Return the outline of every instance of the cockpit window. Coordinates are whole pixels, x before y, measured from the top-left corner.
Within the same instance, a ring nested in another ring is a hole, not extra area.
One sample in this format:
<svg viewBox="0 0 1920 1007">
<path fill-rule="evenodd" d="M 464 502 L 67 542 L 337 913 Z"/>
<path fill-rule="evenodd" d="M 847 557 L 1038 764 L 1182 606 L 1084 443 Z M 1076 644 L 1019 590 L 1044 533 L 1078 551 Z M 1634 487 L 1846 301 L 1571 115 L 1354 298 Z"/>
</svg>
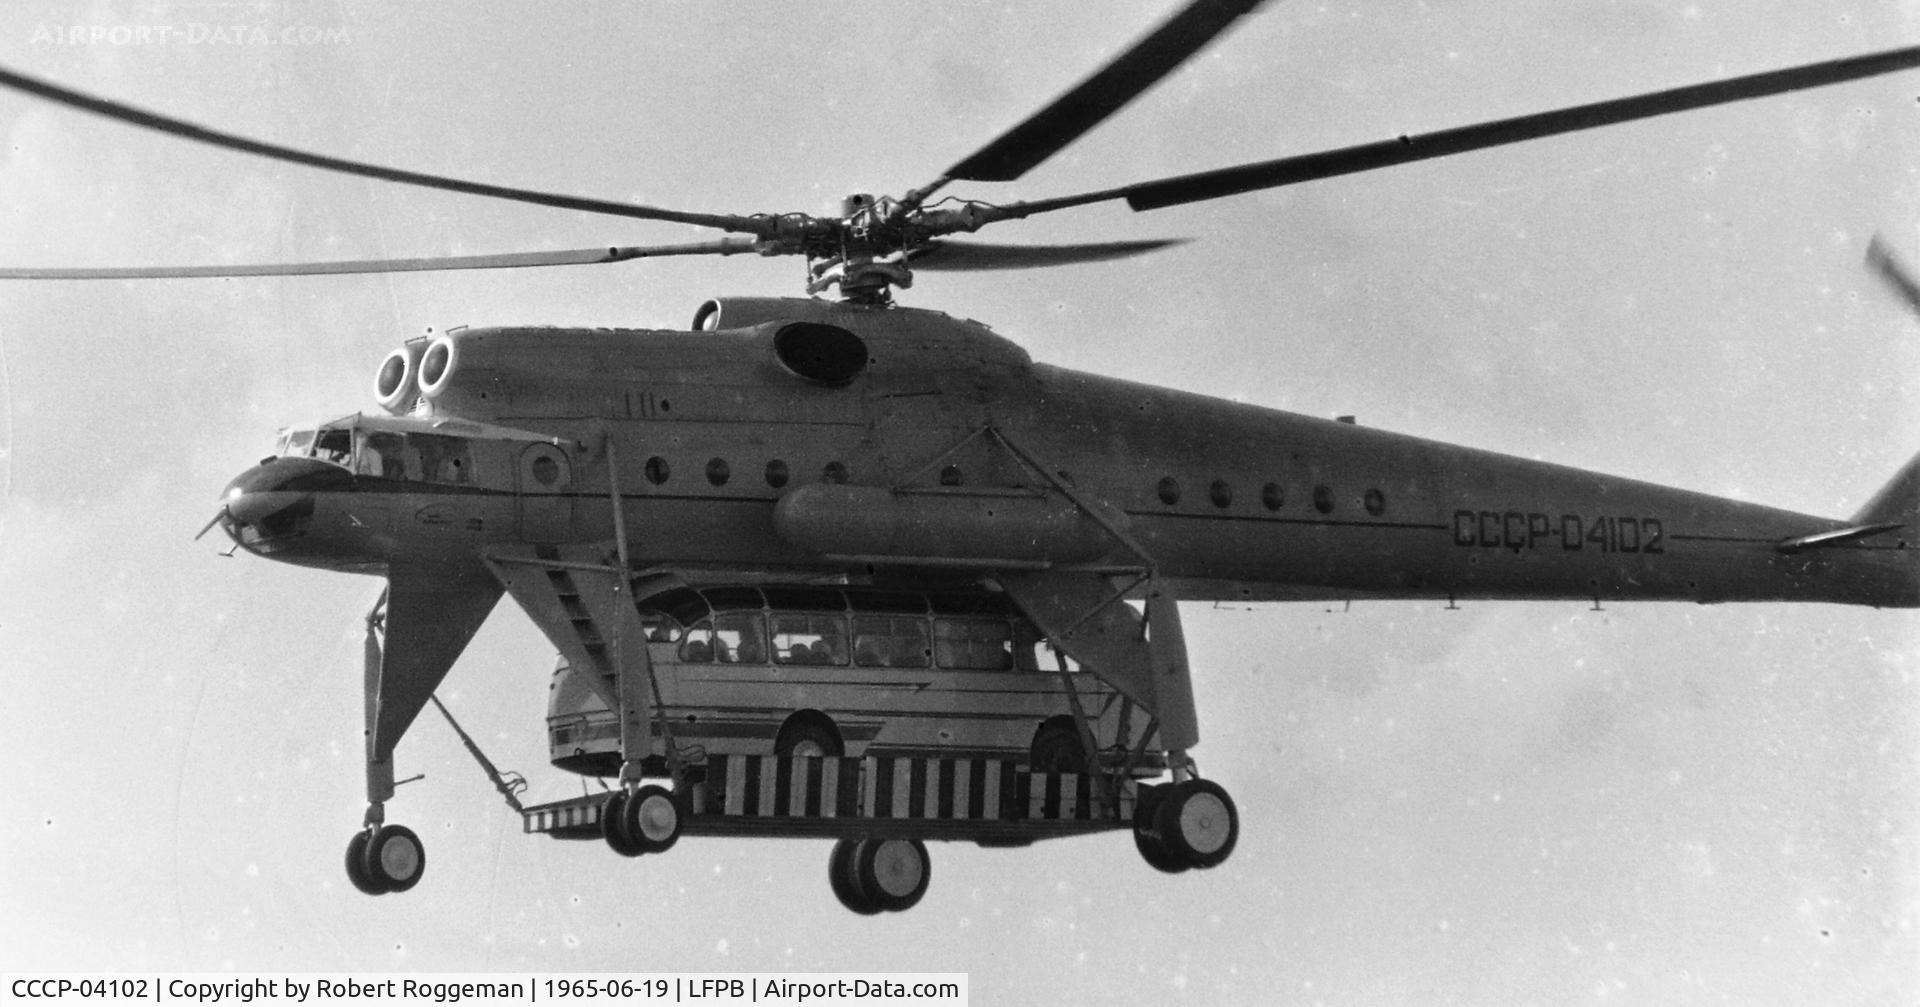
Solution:
<svg viewBox="0 0 1920 1007">
<path fill-rule="evenodd" d="M 360 474 L 398 480 L 464 484 L 472 480 L 472 457 L 469 443 L 463 438 L 427 433 L 401 433 L 378 430 L 361 430 L 359 434 L 359 449 L 354 468 Z"/>
<path fill-rule="evenodd" d="M 351 431 L 344 429 L 324 429 L 318 432 L 313 453 L 314 457 L 338 464 L 347 465 L 352 453 L 352 444 Z"/>
<path fill-rule="evenodd" d="M 428 481 L 461 484 L 469 482 L 472 476 L 472 460 L 468 442 L 463 438 L 429 434 L 410 434 L 407 438 L 408 443 L 419 455 L 422 477 Z"/>
<path fill-rule="evenodd" d="M 314 431 L 309 429 L 301 429 L 283 428 L 278 434 L 274 452 L 276 456 L 289 457 L 305 457 L 310 455 Z"/>
</svg>

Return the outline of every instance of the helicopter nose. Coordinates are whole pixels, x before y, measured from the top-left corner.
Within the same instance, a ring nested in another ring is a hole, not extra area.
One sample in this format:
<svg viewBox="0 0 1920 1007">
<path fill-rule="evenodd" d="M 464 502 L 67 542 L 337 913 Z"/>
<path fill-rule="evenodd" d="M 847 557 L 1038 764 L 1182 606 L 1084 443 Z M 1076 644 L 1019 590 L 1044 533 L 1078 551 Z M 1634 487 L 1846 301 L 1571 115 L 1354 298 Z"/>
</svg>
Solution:
<svg viewBox="0 0 1920 1007">
<path fill-rule="evenodd" d="M 314 514 L 314 495 L 319 492 L 348 490 L 352 475 L 340 466 L 310 458 L 278 457 L 267 459 L 233 479 L 221 494 L 221 511 L 215 518 L 238 544 L 250 547 L 297 536 L 305 531 Z"/>
</svg>

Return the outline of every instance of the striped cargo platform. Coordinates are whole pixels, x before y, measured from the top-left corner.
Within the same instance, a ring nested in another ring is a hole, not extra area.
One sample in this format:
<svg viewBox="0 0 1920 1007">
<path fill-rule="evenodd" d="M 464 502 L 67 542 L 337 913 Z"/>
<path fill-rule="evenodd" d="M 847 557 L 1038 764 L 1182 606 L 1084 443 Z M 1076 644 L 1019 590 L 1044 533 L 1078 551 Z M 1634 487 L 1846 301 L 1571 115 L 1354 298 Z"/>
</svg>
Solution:
<svg viewBox="0 0 1920 1007">
<path fill-rule="evenodd" d="M 696 785 L 684 834 L 757 835 L 834 835 L 876 832 L 934 838 L 1019 841 L 1130 826 L 1136 791 L 1135 781 L 1121 780 L 1114 801 L 1108 801 L 1099 778 L 1090 775 L 1034 773 L 1009 760 L 985 759 L 712 756 L 705 765 L 706 782 Z M 527 808 L 523 813 L 523 830 L 568 838 L 597 838 L 601 807 L 608 795 L 601 794 Z"/>
</svg>

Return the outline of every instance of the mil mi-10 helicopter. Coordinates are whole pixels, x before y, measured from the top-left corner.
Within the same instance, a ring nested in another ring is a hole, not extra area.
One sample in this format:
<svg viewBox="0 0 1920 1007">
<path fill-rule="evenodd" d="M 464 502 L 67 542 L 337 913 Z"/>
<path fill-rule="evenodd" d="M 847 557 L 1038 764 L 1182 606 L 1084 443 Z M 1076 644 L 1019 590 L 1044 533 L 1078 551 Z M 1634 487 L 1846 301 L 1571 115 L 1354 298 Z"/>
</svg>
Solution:
<svg viewBox="0 0 1920 1007">
<path fill-rule="evenodd" d="M 686 832 L 838 836 L 829 879 L 856 912 L 906 909 L 926 890 L 926 838 L 1015 843 L 1098 828 L 1131 828 L 1143 857 L 1162 870 L 1215 867 L 1233 851 L 1239 816 L 1225 790 L 1193 768 L 1199 728 L 1177 601 L 1353 598 L 1775 600 L 1920 607 L 1920 565 L 1908 550 L 1920 505 L 1920 460 L 1910 463 L 1852 517 L 1818 517 L 1050 367 L 980 324 L 893 303 L 918 270 L 1029 267 L 1151 253 L 1162 241 L 1015 247 L 956 239 L 993 223 L 1122 198 L 1136 211 L 1188 203 L 1920 67 L 1914 47 L 1352 147 L 1032 202 L 930 201 L 952 182 L 1013 181 L 1103 121 L 1259 5 L 1249 0 L 1196 0 L 1080 85 L 924 185 L 898 197 L 848 196 L 839 216 L 702 214 L 511 188 L 368 165 L 253 141 L 0 70 L 6 86 L 197 142 L 396 183 L 730 232 L 737 236 L 701 243 L 424 259 L 150 269 L 7 269 L 0 276 L 27 279 L 286 275 L 603 263 L 666 255 L 804 255 L 813 296 L 724 298 L 700 306 L 689 329 L 467 328 L 404 344 L 378 366 L 374 393 L 387 415 L 358 415 L 285 433 L 278 452 L 229 483 L 212 518 L 245 551 L 284 562 L 384 577 L 388 592 L 371 620 L 366 664 L 367 816 L 347 846 L 348 875 L 368 893 L 405 891 L 423 877 L 425 851 L 414 832 L 386 821 L 397 744 L 503 593 L 518 601 L 616 723 L 618 788 L 605 797 L 527 811 L 532 830 L 603 837 L 620 853 L 662 852 Z M 1152 720 L 1117 768 L 1088 741 L 1077 773 L 961 759 L 851 760 L 829 741 L 757 759 L 708 759 L 674 744 L 653 664 L 668 600 L 725 591 L 834 593 L 849 610 L 880 595 L 994 599 Z M 1880 251 L 1874 264 L 1914 302 L 1915 285 Z M 1171 782 L 1148 786 L 1134 769 L 1164 765 Z"/>
</svg>

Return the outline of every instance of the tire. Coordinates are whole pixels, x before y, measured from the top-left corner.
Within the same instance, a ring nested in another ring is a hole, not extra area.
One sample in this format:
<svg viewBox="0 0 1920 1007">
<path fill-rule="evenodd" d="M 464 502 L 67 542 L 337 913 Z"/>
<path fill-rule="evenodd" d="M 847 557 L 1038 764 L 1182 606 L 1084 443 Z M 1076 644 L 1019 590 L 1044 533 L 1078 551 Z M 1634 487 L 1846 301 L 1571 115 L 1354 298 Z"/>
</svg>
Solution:
<svg viewBox="0 0 1920 1007">
<path fill-rule="evenodd" d="M 674 845 L 680 836 L 685 817 L 680 804 L 672 793 L 660 786 L 651 784 L 640 787 L 626 798 L 621 809 L 620 824 L 625 837 L 639 853 L 655 854 L 663 853 Z"/>
<path fill-rule="evenodd" d="M 1170 851 L 1155 828 L 1155 815 L 1169 788 L 1160 786 L 1143 786 L 1138 790 L 1132 831 L 1136 850 L 1148 865 L 1163 873 L 1178 874 L 1189 870 L 1194 865 Z"/>
<path fill-rule="evenodd" d="M 368 844 L 372 834 L 370 830 L 362 829 L 354 834 L 348 844 L 345 857 L 345 867 L 349 880 L 356 889 L 365 894 L 375 896 L 386 894 L 388 889 L 376 881 L 370 871 L 367 853 Z"/>
<path fill-rule="evenodd" d="M 795 714 L 782 726 L 775 741 L 774 754 L 778 756 L 795 757 L 836 757 L 844 755 L 844 745 L 837 731 L 829 720 L 823 716 L 811 716 Z"/>
<path fill-rule="evenodd" d="M 854 870 L 855 854 L 862 841 L 844 838 L 837 841 L 829 860 L 829 880 L 832 891 L 841 904 L 855 913 L 866 916 L 878 914 L 880 910 L 861 888 Z"/>
<path fill-rule="evenodd" d="M 929 886 L 931 871 L 930 858 L 923 842 L 917 839 L 869 839 L 858 846 L 853 857 L 856 877 L 860 888 L 880 911 L 899 912 L 910 908 L 920 900 Z"/>
<path fill-rule="evenodd" d="M 366 844 L 366 862 L 368 873 L 373 882 L 389 892 L 404 892 L 415 886 L 423 875 L 426 861 L 423 845 L 415 833 L 405 826 L 385 825 L 376 830 Z"/>
<path fill-rule="evenodd" d="M 1237 843 L 1238 829 L 1237 809 L 1224 789 L 1208 780 L 1190 779 L 1171 788 L 1154 814 L 1155 829 L 1168 852 L 1199 868 L 1206 869 L 1225 861 Z"/>
<path fill-rule="evenodd" d="M 1030 746 L 1029 766 L 1033 772 L 1084 775 L 1089 770 L 1086 753 L 1078 733 L 1070 717 L 1057 716 L 1047 719 L 1037 730 Z"/>
<path fill-rule="evenodd" d="M 615 792 L 602 805 L 600 822 L 602 835 L 611 849 L 622 856 L 629 857 L 639 856 L 644 850 L 630 838 L 625 821 L 625 807 L 628 795 L 623 789 Z"/>
</svg>

